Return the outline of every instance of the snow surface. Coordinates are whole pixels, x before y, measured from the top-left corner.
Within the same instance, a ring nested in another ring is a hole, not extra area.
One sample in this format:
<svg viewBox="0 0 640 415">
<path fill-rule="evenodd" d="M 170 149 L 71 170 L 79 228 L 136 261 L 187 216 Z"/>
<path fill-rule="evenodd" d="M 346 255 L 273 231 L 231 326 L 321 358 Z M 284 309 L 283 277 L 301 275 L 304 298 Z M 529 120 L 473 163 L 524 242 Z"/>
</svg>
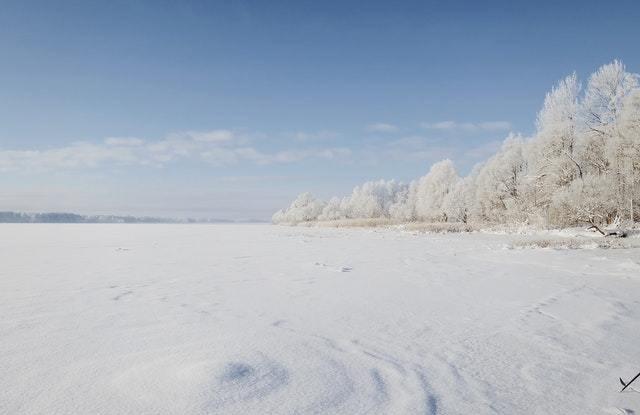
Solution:
<svg viewBox="0 0 640 415">
<path fill-rule="evenodd" d="M 640 371 L 640 249 L 600 250 L 506 249 L 514 236 L 478 234 L 418 235 L 392 230 L 294 228 L 263 225 L 46 225 L 0 225 L 0 414 L 376 414 L 473 414 L 632 413 L 640 411 L 640 394 L 634 390 L 619 394 L 618 376 L 628 379 Z"/>
</svg>

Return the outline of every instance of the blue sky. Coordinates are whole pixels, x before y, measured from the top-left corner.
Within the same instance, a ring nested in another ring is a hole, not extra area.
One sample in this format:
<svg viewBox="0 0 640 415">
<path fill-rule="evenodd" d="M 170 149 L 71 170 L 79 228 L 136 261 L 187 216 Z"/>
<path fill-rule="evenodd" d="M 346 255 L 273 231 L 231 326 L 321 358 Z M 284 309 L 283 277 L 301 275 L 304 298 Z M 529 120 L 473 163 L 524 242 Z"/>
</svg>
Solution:
<svg viewBox="0 0 640 415">
<path fill-rule="evenodd" d="M 266 218 L 304 189 L 323 197 L 346 194 L 355 185 L 369 179 L 392 178 L 407 181 L 425 173 L 433 162 L 449 156 L 463 173 L 491 154 L 510 131 L 532 134 L 536 113 L 552 83 L 575 70 L 584 81 L 598 66 L 620 58 L 632 72 L 640 72 L 640 1 L 544 1 L 446 2 L 436 1 L 360 2 L 338 1 L 181 1 L 65 1 L 57 2 L 5 1 L 0 12 L 0 210 L 47 211 L 234 218 Z"/>
</svg>

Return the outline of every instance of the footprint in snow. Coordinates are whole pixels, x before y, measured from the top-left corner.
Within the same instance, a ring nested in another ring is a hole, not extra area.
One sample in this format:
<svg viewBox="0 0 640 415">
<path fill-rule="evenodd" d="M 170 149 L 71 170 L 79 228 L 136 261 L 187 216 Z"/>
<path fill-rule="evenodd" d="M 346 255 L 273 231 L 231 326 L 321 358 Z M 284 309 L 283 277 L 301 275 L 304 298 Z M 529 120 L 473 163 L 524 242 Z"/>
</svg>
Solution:
<svg viewBox="0 0 640 415">
<path fill-rule="evenodd" d="M 354 269 L 350 266 L 343 266 L 336 269 L 339 272 L 350 272 Z M 317 262 L 315 262 L 314 266 L 319 266 L 325 268 L 323 267 L 328 267 L 328 265 L 323 263 Z"/>
<path fill-rule="evenodd" d="M 113 301 L 118 301 L 122 298 L 129 295 L 133 294 L 133 291 L 129 290 L 125 291 L 112 298 Z"/>
<path fill-rule="evenodd" d="M 636 413 L 634 410 L 626 408 L 612 407 L 604 409 L 605 413 L 610 414 L 631 415 L 635 415 Z"/>
</svg>

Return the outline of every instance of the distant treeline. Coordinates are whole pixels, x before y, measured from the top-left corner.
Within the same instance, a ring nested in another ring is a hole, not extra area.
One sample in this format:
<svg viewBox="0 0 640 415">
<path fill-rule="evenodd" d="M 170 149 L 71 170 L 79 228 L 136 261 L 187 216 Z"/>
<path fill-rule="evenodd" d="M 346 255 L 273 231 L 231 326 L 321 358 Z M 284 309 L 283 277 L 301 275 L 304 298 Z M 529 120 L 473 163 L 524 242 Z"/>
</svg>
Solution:
<svg viewBox="0 0 640 415">
<path fill-rule="evenodd" d="M 220 219 L 167 218 L 155 217 L 118 216 L 112 215 L 82 215 L 71 213 L 30 213 L 10 212 L 0 212 L 0 223 L 179 223 L 235 223 L 239 221 Z M 244 222 L 261 222 L 257 220 L 241 221 Z"/>
</svg>

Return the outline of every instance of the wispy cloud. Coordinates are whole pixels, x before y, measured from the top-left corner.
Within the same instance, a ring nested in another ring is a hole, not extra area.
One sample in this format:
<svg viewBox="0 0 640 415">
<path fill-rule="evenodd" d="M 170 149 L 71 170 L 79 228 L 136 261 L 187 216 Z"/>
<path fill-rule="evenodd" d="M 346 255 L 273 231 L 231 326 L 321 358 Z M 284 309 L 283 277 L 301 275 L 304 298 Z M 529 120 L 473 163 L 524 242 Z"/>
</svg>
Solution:
<svg viewBox="0 0 640 415">
<path fill-rule="evenodd" d="M 333 131 L 323 130 L 321 131 L 311 132 L 299 131 L 291 134 L 294 140 L 302 142 L 328 140 L 336 138 L 340 135 Z"/>
<path fill-rule="evenodd" d="M 490 131 L 505 131 L 511 129 L 511 124 L 506 121 L 488 121 L 476 123 L 466 122 L 444 121 L 428 123 L 421 123 L 421 128 L 444 131 L 463 131 L 467 132 Z"/>
<path fill-rule="evenodd" d="M 410 163 L 423 163 L 427 165 L 448 158 L 460 163 L 463 168 L 487 159 L 491 155 L 500 147 L 502 140 L 496 140 L 488 141 L 484 140 L 470 142 L 466 139 L 452 140 L 445 137 L 431 137 L 423 135 L 410 135 L 379 143 L 375 145 L 364 147 L 355 159 L 364 161 L 370 165 L 377 165 L 391 162 Z"/>
<path fill-rule="evenodd" d="M 81 168 L 93 168 L 105 165 L 143 165 L 160 166 L 180 160 L 195 160 L 216 165 L 229 165 L 243 162 L 261 165 L 299 162 L 306 159 L 333 159 L 350 156 L 351 152 L 347 147 L 316 147 L 300 149 L 283 149 L 271 151 L 264 151 L 252 146 L 250 136 L 229 130 L 213 130 L 201 132 L 191 131 L 180 133 L 173 133 L 164 138 L 156 140 L 145 140 L 133 137 L 109 137 L 100 142 L 78 142 L 56 148 L 21 150 L 0 150 L 0 171 L 23 170 L 47 170 Z"/>
<path fill-rule="evenodd" d="M 411 135 L 394 140 L 389 142 L 381 149 L 381 153 L 384 157 L 400 161 L 414 161 L 419 160 L 436 161 L 440 159 L 450 157 L 454 147 L 445 144 L 441 142 L 442 140 L 430 138 L 418 135 Z"/>
<path fill-rule="evenodd" d="M 396 126 L 392 124 L 384 123 L 375 123 L 367 126 L 366 130 L 370 132 L 383 133 L 391 133 L 398 132 L 399 128 Z"/>
<path fill-rule="evenodd" d="M 207 142 L 227 142 L 238 139 L 238 135 L 229 130 L 215 130 L 211 131 L 203 132 L 191 131 L 187 132 L 182 135 L 192 138 L 194 141 Z"/>
<path fill-rule="evenodd" d="M 71 168 L 94 167 L 107 162 L 116 162 L 120 164 L 129 164 L 139 162 L 139 157 L 135 148 L 127 145 L 97 144 L 78 142 L 65 147 L 42 150 L 8 150 L 0 151 L 0 170 L 45 170 L 57 168 Z"/>
<path fill-rule="evenodd" d="M 109 146 L 140 146 L 144 144 L 144 140 L 138 138 L 132 137 L 112 137 L 104 139 L 104 143 Z"/>
</svg>

